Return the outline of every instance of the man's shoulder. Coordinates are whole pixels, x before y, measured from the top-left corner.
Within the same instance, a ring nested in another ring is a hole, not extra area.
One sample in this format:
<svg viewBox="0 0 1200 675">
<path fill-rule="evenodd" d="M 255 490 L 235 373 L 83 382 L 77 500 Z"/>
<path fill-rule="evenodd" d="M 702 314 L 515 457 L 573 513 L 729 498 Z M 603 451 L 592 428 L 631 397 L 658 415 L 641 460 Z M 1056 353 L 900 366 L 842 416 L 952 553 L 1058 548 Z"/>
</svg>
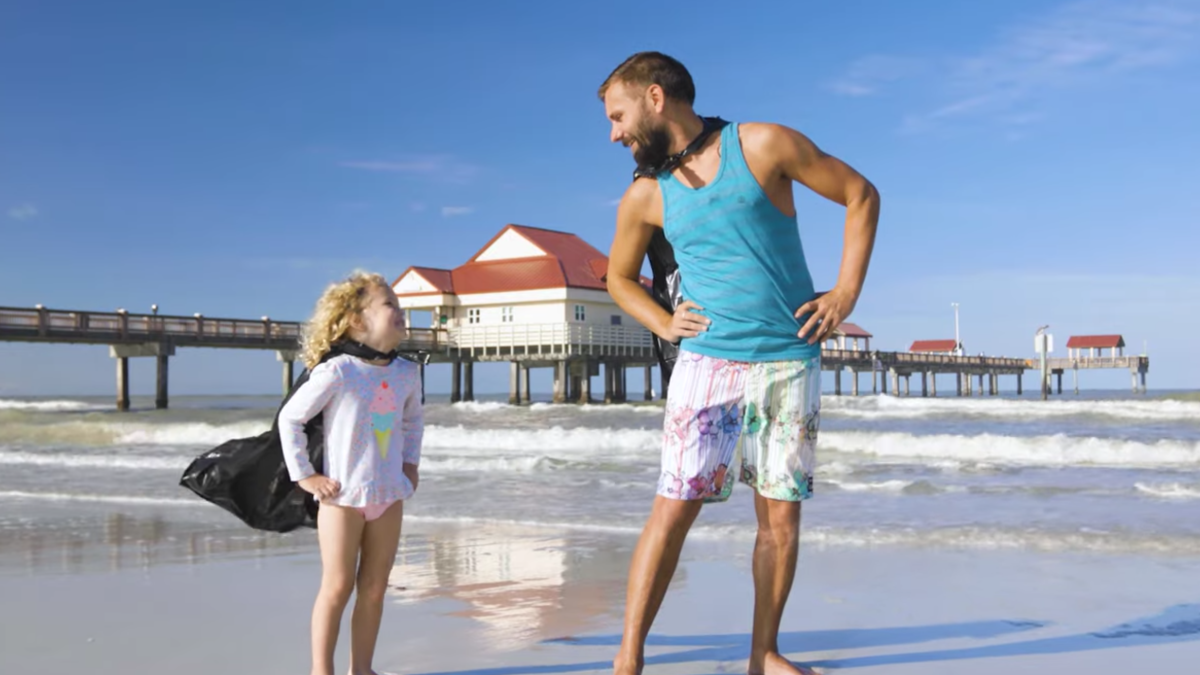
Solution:
<svg viewBox="0 0 1200 675">
<path fill-rule="evenodd" d="M 647 177 L 638 177 L 628 186 L 619 204 L 619 210 L 636 214 L 643 218 L 648 218 L 652 222 L 656 221 L 652 216 L 655 212 L 656 208 L 661 210 L 661 195 L 658 182 L 655 178 Z"/>
<path fill-rule="evenodd" d="M 659 186 L 657 178 L 648 176 L 638 176 L 627 188 L 623 200 L 636 201 L 643 201 L 653 198 L 659 191 Z"/>
<path fill-rule="evenodd" d="M 764 122 L 755 122 L 739 125 L 739 138 L 743 154 L 752 165 L 772 174 L 784 170 L 783 167 L 795 165 L 802 158 L 811 156 L 814 148 L 805 135 L 796 129 L 783 124 Z"/>
<path fill-rule="evenodd" d="M 743 122 L 738 125 L 739 139 L 744 147 L 752 147 L 756 149 L 769 148 L 780 141 L 799 133 L 798 131 L 788 126 L 779 123 L 765 122 Z"/>
</svg>

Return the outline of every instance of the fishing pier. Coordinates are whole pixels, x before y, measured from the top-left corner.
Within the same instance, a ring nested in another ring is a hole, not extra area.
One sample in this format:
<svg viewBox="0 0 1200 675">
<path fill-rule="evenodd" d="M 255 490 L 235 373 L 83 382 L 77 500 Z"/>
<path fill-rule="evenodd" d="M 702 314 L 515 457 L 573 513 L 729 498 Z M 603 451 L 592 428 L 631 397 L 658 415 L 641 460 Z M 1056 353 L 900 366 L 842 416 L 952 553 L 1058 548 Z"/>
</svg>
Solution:
<svg viewBox="0 0 1200 675">
<path fill-rule="evenodd" d="M 553 402 L 627 402 L 627 374 L 633 368 L 643 377 L 644 400 L 652 398 L 652 369 L 658 365 L 650 332 L 639 326 L 592 325 L 563 322 L 527 325 L 467 325 L 448 328 L 410 328 L 399 350 L 418 363 L 424 385 L 426 364 L 443 363 L 451 365 L 450 401 L 474 401 L 474 367 L 476 363 L 509 363 L 509 403 L 531 403 L 530 372 L 541 367 L 553 370 Z M 117 410 L 129 410 L 129 358 L 153 358 L 157 367 L 155 407 L 163 410 L 169 406 L 169 360 L 181 348 L 246 349 L 273 352 L 282 366 L 282 387 L 285 394 L 293 384 L 303 324 L 269 319 L 243 319 L 53 309 L 39 308 L 0 307 L 0 342 L 16 342 L 107 345 L 116 365 Z M 956 396 L 999 395 L 999 377 L 1015 376 L 1017 394 L 1023 393 L 1024 372 L 1041 368 L 1038 360 L 911 351 L 897 352 L 870 350 L 870 335 L 853 324 L 844 324 L 822 347 L 822 369 L 832 374 L 834 395 L 846 394 L 843 379 L 849 373 L 849 394 L 859 396 L 862 375 L 870 375 L 871 393 L 913 396 L 912 377 L 919 376 L 920 396 L 938 396 L 937 377 L 954 377 L 953 391 Z M 1063 373 L 1073 371 L 1078 394 L 1078 370 L 1105 368 L 1130 369 L 1134 388 L 1144 391 L 1149 357 L 1123 355 L 1124 341 L 1120 336 L 1080 336 L 1068 341 L 1069 357 L 1047 359 L 1049 372 L 1057 377 L 1057 391 L 1061 395 Z M 591 379 L 603 375 L 602 390 L 592 391 Z"/>
</svg>

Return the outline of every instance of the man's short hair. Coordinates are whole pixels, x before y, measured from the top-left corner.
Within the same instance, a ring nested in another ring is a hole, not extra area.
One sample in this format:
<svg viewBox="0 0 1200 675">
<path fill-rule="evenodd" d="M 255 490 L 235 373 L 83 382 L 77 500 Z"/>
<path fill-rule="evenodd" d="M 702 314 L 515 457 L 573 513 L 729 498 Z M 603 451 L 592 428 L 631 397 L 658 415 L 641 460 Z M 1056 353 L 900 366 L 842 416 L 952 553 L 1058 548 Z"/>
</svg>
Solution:
<svg viewBox="0 0 1200 675">
<path fill-rule="evenodd" d="M 660 52 L 647 51 L 633 54 L 618 66 L 600 86 L 598 94 L 602 101 L 611 85 L 618 82 L 643 88 L 653 85 L 659 85 L 667 97 L 693 106 L 695 98 L 695 87 L 690 72 L 677 60 Z"/>
</svg>

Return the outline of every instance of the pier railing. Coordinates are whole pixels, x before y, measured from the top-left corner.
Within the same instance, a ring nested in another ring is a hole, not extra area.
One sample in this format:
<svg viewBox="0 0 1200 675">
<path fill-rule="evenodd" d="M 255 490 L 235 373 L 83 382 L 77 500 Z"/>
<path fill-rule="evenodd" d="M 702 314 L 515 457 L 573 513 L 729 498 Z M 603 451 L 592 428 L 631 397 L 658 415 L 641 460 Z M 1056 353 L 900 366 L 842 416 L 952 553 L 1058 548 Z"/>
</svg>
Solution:
<svg viewBox="0 0 1200 675">
<path fill-rule="evenodd" d="M 185 316 L 23 308 L 0 307 L 0 340 L 9 340 L 101 344 L 169 343 L 181 347 L 226 347 L 294 350 L 298 348 L 303 325 L 298 322 L 273 320 L 268 318 L 257 320 L 196 316 Z M 442 331 L 426 329 L 410 329 L 401 349 L 415 351 L 435 351 L 443 344 Z"/>
<path fill-rule="evenodd" d="M 604 355 L 647 355 L 654 349 L 650 331 L 640 327 L 594 325 L 563 323 L 460 326 L 448 330 L 446 346 L 450 349 L 476 354 L 557 354 L 570 353 Z"/>
<path fill-rule="evenodd" d="M 1148 356 L 1118 356 L 1114 357 L 1052 357 L 1046 360 L 1049 369 L 1062 369 L 1066 370 L 1083 369 L 1131 369 L 1148 368 Z M 1039 362 L 1035 361 L 1033 365 L 1037 366 Z"/>
<path fill-rule="evenodd" d="M 1031 367 L 1029 361 L 1019 358 L 984 356 L 961 356 L 938 354 L 832 349 L 822 349 L 822 358 L 827 364 L 873 366 L 881 370 L 896 368 L 917 370 L 924 369 L 932 369 L 950 372 L 958 368 L 971 369 L 1023 370 Z"/>
<path fill-rule="evenodd" d="M 10 339 L 27 339 L 60 342 L 105 343 L 156 342 L 168 341 L 183 346 L 213 343 L 223 346 L 261 346 L 267 348 L 293 348 L 300 335 L 302 325 L 296 322 L 275 321 L 268 318 L 257 320 L 127 313 L 0 307 L 0 336 Z"/>
</svg>

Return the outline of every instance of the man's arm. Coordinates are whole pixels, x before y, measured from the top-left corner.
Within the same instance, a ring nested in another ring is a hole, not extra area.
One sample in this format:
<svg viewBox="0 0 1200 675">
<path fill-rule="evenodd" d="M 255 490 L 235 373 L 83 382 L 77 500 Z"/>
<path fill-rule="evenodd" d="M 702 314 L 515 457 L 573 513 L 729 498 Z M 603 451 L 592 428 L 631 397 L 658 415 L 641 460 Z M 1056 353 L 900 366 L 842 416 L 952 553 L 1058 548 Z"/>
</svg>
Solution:
<svg viewBox="0 0 1200 675">
<path fill-rule="evenodd" d="M 701 309 L 687 299 L 677 307 L 675 316 L 666 311 L 657 303 L 640 283 L 640 271 L 656 226 L 651 216 L 657 204 L 657 184 L 651 179 L 642 178 L 635 181 L 629 186 L 618 208 L 616 231 L 610 250 L 607 274 L 607 289 L 617 304 L 638 322 L 657 335 L 674 344 L 682 337 L 695 337 L 708 323 L 708 319 L 687 310 L 691 308 Z"/>
<path fill-rule="evenodd" d="M 851 314 L 862 291 L 874 244 L 880 211 L 880 196 L 870 181 L 844 162 L 822 151 L 802 133 L 783 126 L 774 126 L 774 141 L 769 145 L 775 154 L 776 165 L 785 178 L 798 182 L 824 197 L 846 207 L 843 254 L 838 279 L 833 289 L 797 309 L 795 316 L 813 313 L 799 333 L 800 338 L 807 336 L 810 344 L 822 342 Z"/>
</svg>

